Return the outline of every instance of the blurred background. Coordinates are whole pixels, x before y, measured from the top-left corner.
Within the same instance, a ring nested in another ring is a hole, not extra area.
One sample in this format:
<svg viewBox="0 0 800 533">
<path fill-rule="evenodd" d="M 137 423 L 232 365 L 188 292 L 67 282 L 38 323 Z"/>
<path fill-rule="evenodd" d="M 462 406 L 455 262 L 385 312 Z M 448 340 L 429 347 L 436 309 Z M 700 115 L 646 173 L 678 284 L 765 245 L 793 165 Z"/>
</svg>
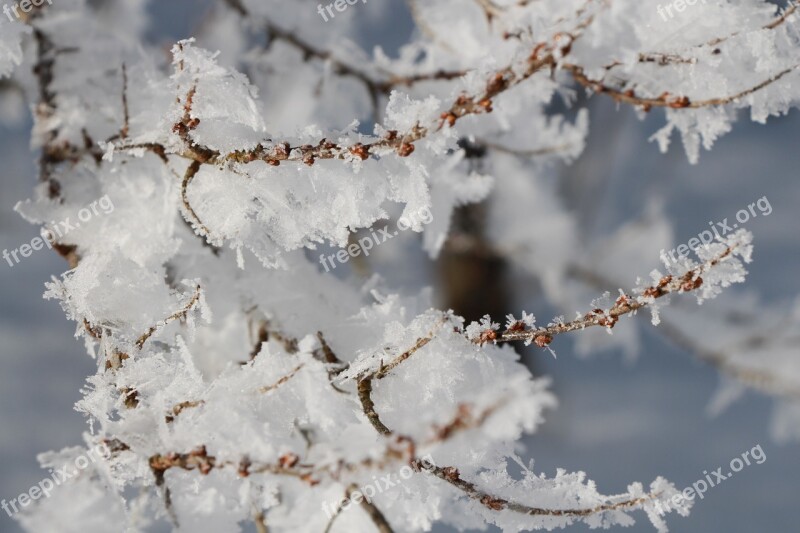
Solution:
<svg viewBox="0 0 800 533">
<path fill-rule="evenodd" d="M 522 354 L 536 375 L 551 375 L 560 404 L 537 434 L 525 438 L 521 456 L 535 459 L 536 470 L 553 476 L 557 467 L 585 471 L 603 493 L 622 492 L 631 481 L 649 482 L 660 474 L 683 488 L 760 443 L 767 457 L 765 464 L 749 466 L 698 500 L 688 518 L 668 517 L 672 532 L 798 532 L 796 514 L 800 468 L 797 445 L 774 443 L 768 431 L 772 400 L 751 392 L 718 417 L 710 417 L 705 410 L 719 382 L 718 373 L 669 343 L 652 330 L 647 316 L 621 322 L 616 328 L 642 328 L 641 350 L 632 360 L 616 350 L 588 358 L 575 357 L 572 338 L 566 335 L 555 343 L 558 359 L 539 349 Z M 644 214 L 648 199 L 658 197 L 671 222 L 677 245 L 698 234 L 712 220 L 721 220 L 763 196 L 768 196 L 774 213 L 751 220 L 746 227 L 755 234 L 755 259 L 746 284 L 735 291 L 759 294 L 764 306 L 781 305 L 797 296 L 800 265 L 800 151 L 796 149 L 800 128 L 800 115 L 796 112 L 762 126 L 750 123 L 746 117 L 694 166 L 689 165 L 678 143 L 664 156 L 646 139 L 664 123 L 659 112 L 640 122 L 629 108 L 618 109 L 609 99 L 595 98 L 590 101 L 590 134 L 586 151 L 575 164 L 558 170 L 559 188 L 567 205 L 579 213 L 589 240 Z M 11 499 L 44 477 L 35 459 L 39 452 L 79 444 L 88 424 L 73 408 L 86 378 L 95 367 L 57 304 L 41 299 L 44 282 L 68 268 L 57 254 L 42 250 L 13 268 L 2 262 L 0 273 L 0 498 Z M 381 270 L 389 286 L 411 289 L 433 284 L 437 302 L 469 316 L 477 308 L 496 317 L 525 308 L 545 320 L 561 311 L 540 305 L 535 281 L 503 263 L 470 264 L 471 259 L 447 254 L 437 266 L 417 250 L 417 256 L 408 257 L 403 267 Z M 36 181 L 35 154 L 29 149 L 30 117 L 0 110 L 0 249 L 12 249 L 38 235 L 38 228 L 29 225 L 12 211 L 16 202 L 31 196 Z M 167 46 L 204 24 L 204 0 L 153 2 L 155 25 L 147 32 L 150 40 Z M 368 18 L 367 10 L 350 10 L 342 16 L 358 18 L 365 50 L 378 43 L 391 54 L 415 29 L 404 4 L 398 1 L 387 18 Z M 464 294 L 457 284 L 442 284 L 450 272 L 465 272 L 470 280 L 494 279 L 486 294 Z M 638 523 L 627 531 L 654 531 L 643 513 L 633 513 Z M 17 525 L 0 511 L 0 531 L 20 531 Z M 653 257 L 652 268 L 657 267 L 657 251 L 642 250 Z M 460 213 L 465 224 L 475 213 Z"/>
</svg>

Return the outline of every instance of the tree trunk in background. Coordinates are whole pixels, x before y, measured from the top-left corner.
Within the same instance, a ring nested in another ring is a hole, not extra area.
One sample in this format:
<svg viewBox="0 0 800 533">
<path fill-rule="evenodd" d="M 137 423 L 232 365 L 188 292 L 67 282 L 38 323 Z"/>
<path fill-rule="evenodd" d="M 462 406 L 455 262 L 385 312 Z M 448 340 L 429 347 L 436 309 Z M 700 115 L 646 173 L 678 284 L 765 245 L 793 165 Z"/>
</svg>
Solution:
<svg viewBox="0 0 800 533">
<path fill-rule="evenodd" d="M 504 324 L 506 314 L 514 313 L 514 304 L 508 284 L 508 264 L 503 258 L 490 252 L 483 233 L 486 215 L 486 206 L 482 204 L 459 207 L 454 211 L 452 227 L 452 238 L 448 240 L 437 263 L 438 275 L 442 292 L 443 307 L 450 308 L 470 322 L 488 314 L 496 321 Z"/>
</svg>

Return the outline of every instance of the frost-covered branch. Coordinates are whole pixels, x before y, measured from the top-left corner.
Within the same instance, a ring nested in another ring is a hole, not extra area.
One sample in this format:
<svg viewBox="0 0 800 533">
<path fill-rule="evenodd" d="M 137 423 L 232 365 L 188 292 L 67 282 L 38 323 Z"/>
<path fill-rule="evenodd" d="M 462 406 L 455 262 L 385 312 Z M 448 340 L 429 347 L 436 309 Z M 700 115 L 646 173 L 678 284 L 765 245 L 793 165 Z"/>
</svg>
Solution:
<svg viewBox="0 0 800 533">
<path fill-rule="evenodd" d="M 480 489 L 473 483 L 465 480 L 461 477 L 458 469 L 452 466 L 432 466 L 427 470 L 492 511 L 508 510 L 526 515 L 539 516 L 585 517 L 609 511 L 640 507 L 641 505 L 658 497 L 660 493 L 648 494 L 642 497 L 621 500 L 583 509 L 547 509 L 504 499 L 490 494 Z M 472 409 L 466 405 L 460 405 L 458 415 L 445 426 L 437 429 L 435 442 L 445 441 L 459 432 L 480 427 L 495 413 L 499 406 L 491 406 L 476 417 L 472 417 Z M 375 405 L 371 397 L 372 391 L 372 376 L 358 380 L 358 391 L 364 413 L 378 433 L 384 436 L 394 435 L 393 431 L 384 425 L 375 409 Z M 393 368 L 399 365 L 413 353 L 427 344 L 433 338 L 430 336 L 417 340 L 414 346 L 393 360 Z M 381 367 L 380 372 L 373 375 L 377 378 L 387 376 L 389 371 Z M 422 463 L 415 459 L 412 464 L 418 472 L 423 468 Z"/>
<path fill-rule="evenodd" d="M 569 322 L 558 320 L 546 327 L 534 328 L 530 324 L 520 320 L 512 321 L 504 331 L 497 333 L 497 328 L 488 317 L 480 324 L 473 324 L 466 332 L 475 343 L 523 341 L 527 344 L 534 343 L 540 347 L 548 346 L 556 335 L 585 329 L 588 327 L 601 326 L 610 330 L 615 326 L 619 318 L 654 304 L 658 299 L 674 294 L 692 292 L 702 288 L 705 298 L 716 293 L 719 285 L 726 286 L 732 282 L 740 282 L 744 280 L 742 265 L 737 256 L 747 262 L 751 260 L 752 247 L 750 243 L 753 236 L 742 229 L 721 244 L 716 244 L 701 252 L 705 262 L 688 269 L 680 275 L 669 274 L 659 277 L 655 283 L 635 289 L 636 295 L 629 295 L 621 291 L 613 306 L 607 309 L 596 309 Z M 732 270 L 727 272 L 723 269 L 723 276 L 719 277 L 715 275 L 709 279 L 709 275 L 718 267 L 725 265 Z M 701 302 L 704 296 L 697 296 Z M 484 329 L 486 325 L 492 326 Z"/>
<path fill-rule="evenodd" d="M 607 85 L 601 80 L 593 80 L 587 77 L 582 67 L 565 63 L 562 67 L 572 73 L 576 81 L 586 88 L 598 93 L 608 95 L 617 102 L 641 107 L 647 111 L 654 107 L 667 107 L 675 109 L 689 108 L 694 109 L 728 104 L 737 101 L 758 91 L 774 83 L 797 69 L 800 64 L 785 69 L 773 75 L 757 84 L 730 95 L 696 100 L 686 96 L 672 94 L 666 91 L 657 97 L 648 97 L 638 96 L 633 89 L 622 90 Z"/>
<path fill-rule="evenodd" d="M 602 79 L 593 79 L 586 75 L 584 67 L 567 62 L 560 66 L 569 72 L 579 84 L 595 93 L 609 95 L 615 102 L 637 106 L 648 112 L 653 107 L 666 107 L 674 109 L 693 109 L 725 105 L 738 101 L 763 89 L 776 82 L 797 69 L 800 64 L 794 64 L 775 73 L 759 82 L 730 95 L 696 99 L 688 96 L 683 92 L 677 92 L 672 88 L 666 87 L 660 95 L 655 97 L 638 95 L 635 88 L 624 88 L 630 81 L 623 81 L 621 89 Z M 688 58 L 672 53 L 639 53 L 638 58 L 639 63 L 649 63 L 661 66 L 678 65 L 697 65 L 698 58 Z M 779 17 L 763 26 L 762 30 L 773 30 L 784 24 L 795 12 L 797 4 L 791 4 Z M 722 53 L 717 45 L 737 36 L 742 32 L 734 32 L 726 36 L 712 39 L 702 47 L 714 47 L 710 53 L 714 55 Z M 618 61 L 614 61 L 603 68 L 609 72 L 625 64 Z"/>
<path fill-rule="evenodd" d="M 508 510 L 526 515 L 537 516 L 550 516 L 567 517 L 576 516 L 585 517 L 615 510 L 621 510 L 639 507 L 659 496 L 658 493 L 648 494 L 643 497 L 620 500 L 584 509 L 545 509 L 502 499 L 491 495 L 481 490 L 474 484 L 461 478 L 458 470 L 452 467 L 434 467 L 432 470 L 433 474 L 460 490 L 470 498 L 477 501 L 482 505 L 494 511 Z"/>
<path fill-rule="evenodd" d="M 418 73 L 411 75 L 391 75 L 384 79 L 380 79 L 336 57 L 331 51 L 320 49 L 296 34 L 280 27 L 266 17 L 263 20 L 269 39 L 280 39 L 303 53 L 304 57 L 331 63 L 334 67 L 335 73 L 342 76 L 348 76 L 356 79 L 365 85 L 373 102 L 373 106 L 378 107 L 378 96 L 388 96 L 392 89 L 399 87 L 409 87 L 417 83 L 428 81 L 442 80 L 447 81 L 462 77 L 467 73 L 461 70 L 451 71 L 440 70 L 432 73 Z M 225 0 L 223 1 L 244 18 L 253 16 L 240 0 Z"/>
<path fill-rule="evenodd" d="M 739 381 L 754 389 L 769 395 L 790 398 L 800 398 L 800 386 L 768 368 L 750 368 L 736 361 L 722 348 L 715 349 L 704 346 L 682 328 L 667 317 L 660 317 L 660 322 L 655 331 L 663 335 L 667 340 L 703 362 L 717 369 L 723 374 Z M 775 343 L 781 339 L 781 333 L 791 326 L 785 321 L 770 328 L 765 332 L 760 326 L 757 332 L 735 342 L 737 348 L 747 350 Z M 613 287 L 615 283 L 600 274 L 579 267 L 575 267 L 570 270 L 578 278 L 596 289 L 603 290 Z"/>
<path fill-rule="evenodd" d="M 145 343 L 159 328 L 164 326 L 175 320 L 181 319 L 185 319 L 190 310 L 201 300 L 202 294 L 200 285 L 197 285 L 194 294 L 186 304 L 180 310 L 173 313 L 157 324 L 152 326 L 136 340 L 136 345 L 140 350 L 144 345 Z"/>
</svg>

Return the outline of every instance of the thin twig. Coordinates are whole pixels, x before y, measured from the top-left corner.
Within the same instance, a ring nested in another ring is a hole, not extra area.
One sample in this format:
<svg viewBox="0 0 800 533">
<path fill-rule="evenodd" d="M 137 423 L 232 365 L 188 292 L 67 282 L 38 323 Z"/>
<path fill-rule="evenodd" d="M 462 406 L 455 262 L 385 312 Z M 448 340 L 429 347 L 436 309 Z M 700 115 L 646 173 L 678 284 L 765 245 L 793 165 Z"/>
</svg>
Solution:
<svg viewBox="0 0 800 533">
<path fill-rule="evenodd" d="M 392 370 L 406 360 L 412 355 L 432 341 L 439 329 L 448 322 L 449 318 L 445 316 L 439 320 L 425 337 L 419 338 L 411 348 L 402 353 L 387 364 L 381 366 L 379 370 L 372 375 L 376 379 L 382 379 L 388 375 Z"/>
<path fill-rule="evenodd" d="M 624 90 L 606 85 L 604 81 L 590 79 L 584 72 L 583 67 L 573 64 L 566 63 L 560 66 L 572 74 L 574 79 L 582 86 L 599 94 L 607 95 L 617 102 L 641 107 L 646 110 L 655 107 L 663 107 L 677 109 L 693 109 L 718 106 L 729 104 L 754 93 L 776 82 L 799 67 L 800 64 L 784 69 L 756 85 L 729 96 L 711 98 L 702 100 L 693 100 L 686 96 L 679 96 L 666 92 L 657 97 L 645 97 L 636 95 L 632 89 Z"/>
<path fill-rule="evenodd" d="M 379 533 L 393 533 L 393 530 L 385 517 L 375 504 L 362 497 L 360 500 L 360 505 L 366 512 L 374 524 Z M 357 485 L 351 485 L 347 488 L 346 493 L 347 498 L 349 501 L 358 489 Z"/>
<path fill-rule="evenodd" d="M 584 329 L 588 327 L 599 326 L 613 328 L 620 318 L 648 306 L 656 300 L 670 294 L 691 292 L 701 287 L 703 283 L 702 275 L 706 272 L 731 256 L 737 245 L 728 248 L 718 256 L 688 271 L 682 276 L 666 275 L 657 283 L 643 290 L 641 295 L 637 297 L 621 295 L 612 307 L 606 310 L 596 309 L 580 318 L 567 322 L 559 322 L 543 327 L 531 330 L 518 322 L 499 334 L 489 331 L 473 342 L 480 343 L 489 342 L 532 341 L 541 347 L 548 346 L 556 335 Z"/>
<path fill-rule="evenodd" d="M 128 99 L 128 80 L 126 64 L 123 61 L 122 68 L 122 79 L 123 83 L 122 94 L 123 118 L 123 125 L 119 134 L 121 139 L 126 139 L 128 136 L 130 128 L 130 117 Z"/>
<path fill-rule="evenodd" d="M 263 511 L 258 511 L 254 516 L 253 520 L 257 531 L 257 533 L 269 533 L 269 529 L 266 523 L 266 519 L 265 515 Z"/>
<path fill-rule="evenodd" d="M 267 393 L 277 388 L 288 381 L 296 375 L 304 366 L 304 364 L 300 364 L 291 371 L 286 375 L 280 378 L 278 381 L 271 385 L 262 387 L 259 390 L 260 393 Z"/>
<path fill-rule="evenodd" d="M 358 381 L 357 387 L 359 399 L 361 403 L 363 412 L 376 431 L 382 435 L 387 436 L 393 433 L 388 427 L 384 425 L 375 409 L 374 403 L 371 397 L 372 389 L 372 377 L 368 377 Z"/>
<path fill-rule="evenodd" d="M 177 319 L 185 319 L 188 313 L 195 305 L 199 301 L 201 294 L 201 289 L 200 285 L 197 285 L 195 293 L 190 300 L 181 310 L 174 313 L 159 323 L 149 328 L 136 342 L 136 346 L 141 349 L 147 340 L 161 327 Z"/>
<path fill-rule="evenodd" d="M 635 507 L 643 504 L 659 495 L 652 493 L 642 497 L 624 500 L 612 503 L 608 503 L 589 508 L 555 509 L 536 507 L 511 501 L 494 496 L 480 489 L 473 483 L 462 479 L 458 470 L 451 467 L 440 467 L 431 465 L 427 468 L 429 472 L 458 489 L 472 499 L 477 501 L 489 509 L 495 511 L 507 510 L 531 516 L 547 516 L 562 517 L 566 516 L 583 517 L 614 510 L 620 510 Z"/>
<path fill-rule="evenodd" d="M 661 316 L 659 326 L 654 330 L 678 347 L 722 373 L 766 394 L 782 396 L 793 398 L 800 398 L 800 387 L 786 382 L 778 375 L 762 370 L 744 368 L 732 362 L 730 357 L 725 354 L 725 350 L 715 350 L 704 348 L 675 324 L 670 321 L 668 317 Z M 609 289 L 615 285 L 612 281 L 593 271 L 574 265 L 567 270 L 570 275 L 599 290 Z M 757 346 L 767 341 L 766 335 L 759 333 L 738 342 L 737 346 Z"/>
</svg>

